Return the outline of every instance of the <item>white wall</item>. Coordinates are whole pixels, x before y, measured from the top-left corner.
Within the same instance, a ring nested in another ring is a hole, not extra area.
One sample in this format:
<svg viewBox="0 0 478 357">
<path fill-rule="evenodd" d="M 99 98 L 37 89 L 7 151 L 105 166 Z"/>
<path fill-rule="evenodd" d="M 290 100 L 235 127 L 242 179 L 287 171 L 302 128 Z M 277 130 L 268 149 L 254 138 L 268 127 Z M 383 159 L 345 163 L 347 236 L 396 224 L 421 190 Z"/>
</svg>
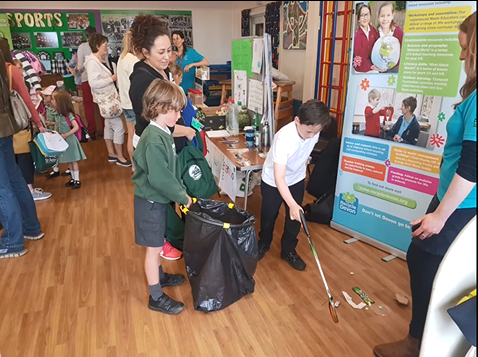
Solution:
<svg viewBox="0 0 478 357">
<path fill-rule="evenodd" d="M 42 9 L 51 10 L 58 9 L 65 10 L 70 9 L 87 10 L 134 10 L 139 12 L 143 10 L 192 10 L 193 32 L 194 48 L 201 54 L 207 58 L 211 64 L 222 64 L 231 59 L 231 40 L 238 32 L 240 38 L 241 20 L 241 14 L 239 8 L 243 2 L 249 8 L 257 6 L 255 1 L 236 2 L 218 1 L 220 2 L 206 1 L 197 2 L 191 1 L 102 1 L 65 1 L 61 2 L 51 1 L 0 1 L 0 9 L 24 9 L 28 11 L 32 9 Z"/>
<path fill-rule="evenodd" d="M 39 9 L 52 10 L 56 9 L 101 10 L 134 10 L 139 12 L 143 10 L 192 10 L 194 48 L 209 60 L 210 64 L 221 64 L 231 60 L 231 40 L 241 37 L 241 10 L 248 9 L 266 8 L 264 6 L 272 1 L 264 1 L 260 2 L 254 1 L 203 1 L 199 2 L 189 1 L 144 1 L 140 2 L 126 1 L 111 2 L 107 1 L 66 1 L 59 3 L 55 1 L 0 1 L 0 9 L 26 9 L 24 10 Z M 317 55 L 317 42 L 319 18 L 319 8 L 320 2 L 313 1 L 309 3 L 309 14 L 307 50 L 282 50 L 282 35 L 280 40 L 279 53 L 279 70 L 296 82 L 293 93 L 293 99 L 304 101 L 313 98 L 315 85 L 315 74 Z M 283 14 L 281 10 L 281 23 L 283 23 Z"/>
<path fill-rule="evenodd" d="M 305 79 L 310 80 L 310 68 L 313 67 L 314 79 L 312 80 L 315 84 L 315 60 L 317 49 L 317 35 L 314 38 L 313 34 L 317 32 L 318 24 L 315 24 L 315 30 L 311 30 L 311 14 L 310 9 L 317 9 L 317 15 L 319 7 L 316 2 L 309 2 L 309 30 L 307 42 L 307 50 L 284 50 L 282 47 L 282 35 L 280 36 L 279 55 L 279 70 L 286 75 L 292 80 L 296 82 L 293 91 L 293 99 L 302 101 L 304 95 L 303 91 Z M 237 13 L 239 17 L 239 25 L 237 34 L 240 38 L 241 28 L 240 24 L 241 18 L 241 11 L 244 9 L 253 9 L 264 6 L 264 5 L 273 1 L 265 1 L 260 5 L 253 1 L 244 1 L 242 2 L 236 2 L 238 10 Z M 308 91 L 306 100 L 312 98 L 314 93 L 312 88 L 312 92 Z M 306 52 L 311 54 L 312 60 L 306 64 L 306 60 L 307 56 Z M 281 7 L 281 24 L 284 24 L 283 15 L 283 10 Z M 307 77 L 305 74 L 307 69 Z M 314 25 L 314 18 L 312 25 Z M 282 26 L 280 30 L 282 33 Z M 315 52 L 313 55 L 314 49 L 315 47 Z M 309 46 L 311 46 L 310 51 Z"/>
</svg>

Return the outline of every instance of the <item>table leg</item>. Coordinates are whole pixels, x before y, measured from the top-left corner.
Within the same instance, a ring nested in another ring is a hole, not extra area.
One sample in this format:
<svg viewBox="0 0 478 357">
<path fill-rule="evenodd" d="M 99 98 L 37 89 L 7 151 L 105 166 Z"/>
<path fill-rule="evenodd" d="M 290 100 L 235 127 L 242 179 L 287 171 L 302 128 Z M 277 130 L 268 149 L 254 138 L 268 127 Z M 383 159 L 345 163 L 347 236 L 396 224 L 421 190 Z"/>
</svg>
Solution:
<svg viewBox="0 0 478 357">
<path fill-rule="evenodd" d="M 249 179 L 252 172 L 252 170 L 248 170 L 246 171 L 245 184 L 245 189 L 244 193 L 245 197 L 244 206 L 244 210 L 247 210 L 248 193 L 249 185 Z"/>
</svg>

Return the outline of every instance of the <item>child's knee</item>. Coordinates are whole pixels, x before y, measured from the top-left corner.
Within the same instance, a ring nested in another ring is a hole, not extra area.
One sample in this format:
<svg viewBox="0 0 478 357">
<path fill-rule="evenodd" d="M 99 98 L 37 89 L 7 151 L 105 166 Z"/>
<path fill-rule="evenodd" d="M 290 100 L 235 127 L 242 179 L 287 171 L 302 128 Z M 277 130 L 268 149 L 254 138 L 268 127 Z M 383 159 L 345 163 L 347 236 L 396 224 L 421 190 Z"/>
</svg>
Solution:
<svg viewBox="0 0 478 357">
<path fill-rule="evenodd" d="M 163 248 L 161 247 L 147 247 L 147 249 L 146 253 L 149 255 L 159 255 L 162 251 Z"/>
</svg>

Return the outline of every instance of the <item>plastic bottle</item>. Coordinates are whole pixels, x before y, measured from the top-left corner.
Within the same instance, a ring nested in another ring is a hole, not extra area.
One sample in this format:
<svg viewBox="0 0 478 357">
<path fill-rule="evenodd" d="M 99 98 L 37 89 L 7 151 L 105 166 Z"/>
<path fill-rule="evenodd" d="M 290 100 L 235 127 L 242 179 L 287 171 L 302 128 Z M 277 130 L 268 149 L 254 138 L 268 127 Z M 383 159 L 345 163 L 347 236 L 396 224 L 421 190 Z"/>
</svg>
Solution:
<svg viewBox="0 0 478 357">
<path fill-rule="evenodd" d="M 260 123 L 260 119 L 257 108 L 256 108 L 253 125 L 254 129 L 254 145 L 258 148 L 262 147 L 261 146 L 261 136 Z"/>
<path fill-rule="evenodd" d="M 233 136 L 238 136 L 239 134 L 239 124 L 238 120 L 239 110 L 238 106 L 234 103 L 234 99 L 230 98 L 230 102 L 228 108 L 228 110 L 226 116 L 226 128 L 230 135 Z"/>
<path fill-rule="evenodd" d="M 262 145 L 265 147 L 269 147 L 270 145 L 269 126 L 268 122 L 265 122 L 262 128 L 262 135 L 261 133 L 262 139 Z"/>
</svg>

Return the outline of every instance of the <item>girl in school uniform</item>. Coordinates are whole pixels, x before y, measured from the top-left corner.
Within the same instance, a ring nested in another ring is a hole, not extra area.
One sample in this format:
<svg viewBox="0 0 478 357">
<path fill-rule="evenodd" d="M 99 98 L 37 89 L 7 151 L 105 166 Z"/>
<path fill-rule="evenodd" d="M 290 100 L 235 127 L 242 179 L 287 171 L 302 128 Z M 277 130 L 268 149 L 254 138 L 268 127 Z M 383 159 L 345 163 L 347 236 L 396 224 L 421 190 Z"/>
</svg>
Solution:
<svg viewBox="0 0 478 357">
<path fill-rule="evenodd" d="M 380 38 L 387 36 L 392 36 L 398 39 L 401 49 L 404 33 L 403 29 L 393 20 L 395 12 L 394 6 L 392 2 L 386 1 L 381 4 L 379 9 L 378 16 L 378 31 Z M 391 72 L 397 72 L 399 65 L 399 60 L 396 65 L 391 69 L 387 71 Z M 372 69 L 378 70 L 383 73 L 385 71 L 380 70 L 373 65 Z"/>
<path fill-rule="evenodd" d="M 59 158 L 59 163 L 68 163 L 72 178 L 72 179 L 64 185 L 73 189 L 78 189 L 82 186 L 79 177 L 79 170 L 78 161 L 87 159 L 75 134 L 79 129 L 79 127 L 75 119 L 75 115 L 70 94 L 63 91 L 58 91 L 53 93 L 51 101 L 51 107 L 47 109 L 47 125 L 54 125 L 56 130 L 68 143 L 68 148 Z M 67 121 L 65 117 L 68 117 L 71 124 L 71 128 Z"/>
</svg>

